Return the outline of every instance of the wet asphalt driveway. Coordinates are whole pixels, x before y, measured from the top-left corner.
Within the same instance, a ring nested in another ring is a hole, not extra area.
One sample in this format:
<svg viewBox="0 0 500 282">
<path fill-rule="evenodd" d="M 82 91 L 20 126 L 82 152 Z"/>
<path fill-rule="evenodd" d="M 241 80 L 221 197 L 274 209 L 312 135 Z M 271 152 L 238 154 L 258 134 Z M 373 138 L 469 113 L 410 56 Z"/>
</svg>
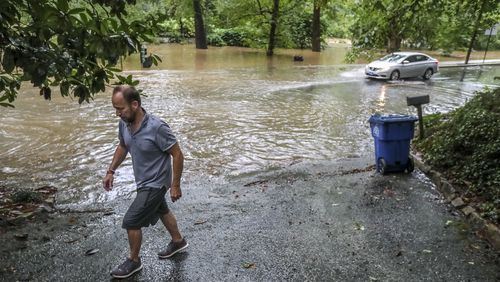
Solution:
<svg viewBox="0 0 500 282">
<path fill-rule="evenodd" d="M 127 281 L 500 281 L 499 255 L 469 231 L 459 215 L 444 202 L 425 177 L 417 171 L 410 175 L 396 174 L 384 176 L 375 173 L 368 160 L 351 159 L 335 162 L 301 163 L 270 172 L 264 172 L 249 176 L 242 176 L 224 181 L 205 179 L 191 180 L 184 184 L 184 195 L 181 201 L 171 205 L 178 218 L 182 230 L 190 245 L 187 252 L 180 254 L 169 260 L 158 260 L 155 254 L 167 244 L 166 233 L 161 225 L 144 230 L 142 257 L 144 268 L 140 273 Z M 2 248 L 0 268 L 2 281 L 28 280 L 37 281 L 106 281 L 110 279 L 109 271 L 124 259 L 128 245 L 125 233 L 119 226 L 129 201 L 120 201 L 108 205 L 114 208 L 115 214 L 79 214 L 56 216 L 45 224 L 36 224 L 28 231 L 30 235 L 26 242 L 17 242 L 10 233 L 0 234 L 1 241 L 12 246 Z M 93 255 L 85 256 L 85 251 L 95 248 L 100 250 Z"/>
</svg>

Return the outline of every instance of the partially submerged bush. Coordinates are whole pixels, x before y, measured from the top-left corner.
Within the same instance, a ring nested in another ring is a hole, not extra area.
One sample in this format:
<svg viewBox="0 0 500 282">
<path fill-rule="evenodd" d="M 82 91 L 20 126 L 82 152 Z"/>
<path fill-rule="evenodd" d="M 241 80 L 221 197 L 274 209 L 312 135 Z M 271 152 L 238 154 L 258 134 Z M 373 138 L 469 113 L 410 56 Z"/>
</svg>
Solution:
<svg viewBox="0 0 500 282">
<path fill-rule="evenodd" d="M 23 191 L 18 191 L 13 194 L 12 196 L 12 200 L 13 202 L 18 204 L 33 203 L 38 203 L 42 201 L 42 197 L 41 196 L 38 192 L 33 191 L 21 190 Z"/>
<path fill-rule="evenodd" d="M 452 182 L 466 186 L 483 204 L 482 209 L 484 215 L 497 222 L 500 220 L 500 88 L 493 90 L 486 90 L 476 93 L 475 97 L 468 102 L 464 106 L 446 114 L 438 114 L 424 117 L 424 121 L 428 135 L 424 140 L 416 141 L 416 146 L 419 151 L 423 152 L 424 158 L 430 165 L 444 173 Z"/>
</svg>

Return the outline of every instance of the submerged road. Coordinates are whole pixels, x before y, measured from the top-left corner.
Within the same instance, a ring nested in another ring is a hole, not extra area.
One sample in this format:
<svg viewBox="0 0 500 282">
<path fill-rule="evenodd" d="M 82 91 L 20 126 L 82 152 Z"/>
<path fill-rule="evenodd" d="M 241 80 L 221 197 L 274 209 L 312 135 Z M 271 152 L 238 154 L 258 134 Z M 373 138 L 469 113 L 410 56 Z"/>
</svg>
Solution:
<svg viewBox="0 0 500 282">
<path fill-rule="evenodd" d="M 143 271 L 126 281 L 482 281 L 498 281 L 500 277 L 499 255 L 469 231 L 462 219 L 440 196 L 429 181 L 418 172 L 381 176 L 375 172 L 368 161 L 357 159 L 345 159 L 334 162 L 299 163 L 270 172 L 258 173 L 252 176 L 236 177 L 225 181 L 202 179 L 184 184 L 184 195 L 181 201 L 170 205 L 190 246 L 187 251 L 169 260 L 159 260 L 155 254 L 167 245 L 168 239 L 162 225 L 145 229 L 142 253 Z M 1 281 L 25 280 L 32 281 L 104 281 L 110 279 L 109 271 L 123 260 L 127 253 L 126 233 L 119 226 L 129 201 L 118 201 L 108 205 L 114 207 L 115 214 L 78 214 L 57 216 L 45 224 L 29 229 L 29 240 L 17 243 L 9 234 L 0 234 L 2 242 L 13 243 L 0 253 Z M 96 248 L 100 251 L 90 256 L 85 256 L 85 251 Z M 15 244 L 23 244 L 23 250 L 16 249 Z"/>
</svg>

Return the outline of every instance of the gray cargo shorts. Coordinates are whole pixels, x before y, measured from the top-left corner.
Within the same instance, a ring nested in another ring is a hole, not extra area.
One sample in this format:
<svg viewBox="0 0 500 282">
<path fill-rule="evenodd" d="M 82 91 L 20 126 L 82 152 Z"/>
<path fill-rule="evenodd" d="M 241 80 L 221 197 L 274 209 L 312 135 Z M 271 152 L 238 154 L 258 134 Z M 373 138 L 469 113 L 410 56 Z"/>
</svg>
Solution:
<svg viewBox="0 0 500 282">
<path fill-rule="evenodd" d="M 155 225 L 159 219 L 160 216 L 169 212 L 165 197 L 166 191 L 166 187 L 162 187 L 161 189 L 155 188 L 148 188 L 146 187 L 138 189 L 136 197 L 127 211 L 123 219 L 122 228 L 127 229 L 139 229 L 143 227 L 147 227 L 151 225 Z"/>
</svg>

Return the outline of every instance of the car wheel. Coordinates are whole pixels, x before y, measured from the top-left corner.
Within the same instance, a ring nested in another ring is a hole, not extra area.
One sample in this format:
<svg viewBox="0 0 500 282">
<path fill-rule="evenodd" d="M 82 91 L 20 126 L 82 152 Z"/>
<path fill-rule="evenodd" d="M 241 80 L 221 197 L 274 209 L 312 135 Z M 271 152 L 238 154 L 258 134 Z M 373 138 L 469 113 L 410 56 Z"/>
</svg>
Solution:
<svg viewBox="0 0 500 282">
<path fill-rule="evenodd" d="M 423 76 L 423 80 L 428 80 L 432 77 L 433 73 L 433 70 L 429 68 L 429 69 L 426 70 Z"/>
<path fill-rule="evenodd" d="M 399 71 L 396 70 L 394 71 L 390 74 L 390 80 L 399 80 L 400 76 L 400 75 Z"/>
</svg>

